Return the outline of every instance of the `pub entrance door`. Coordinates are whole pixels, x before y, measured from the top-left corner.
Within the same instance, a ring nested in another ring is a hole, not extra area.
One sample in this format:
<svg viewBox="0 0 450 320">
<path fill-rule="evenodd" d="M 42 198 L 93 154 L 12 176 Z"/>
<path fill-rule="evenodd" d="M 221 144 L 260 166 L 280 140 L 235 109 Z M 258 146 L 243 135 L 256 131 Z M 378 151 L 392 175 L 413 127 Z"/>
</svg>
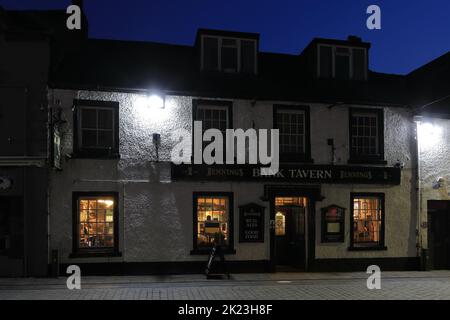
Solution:
<svg viewBox="0 0 450 320">
<path fill-rule="evenodd" d="M 301 270 L 305 270 L 306 266 L 307 230 L 306 226 L 307 224 L 308 198 L 304 197 L 275 197 L 275 249 L 275 262 L 277 270 L 287 270 L 292 269 Z"/>
<path fill-rule="evenodd" d="M 428 203 L 428 241 L 429 255 L 432 269 L 450 269 L 450 201 L 440 201 L 430 200 Z"/>
</svg>

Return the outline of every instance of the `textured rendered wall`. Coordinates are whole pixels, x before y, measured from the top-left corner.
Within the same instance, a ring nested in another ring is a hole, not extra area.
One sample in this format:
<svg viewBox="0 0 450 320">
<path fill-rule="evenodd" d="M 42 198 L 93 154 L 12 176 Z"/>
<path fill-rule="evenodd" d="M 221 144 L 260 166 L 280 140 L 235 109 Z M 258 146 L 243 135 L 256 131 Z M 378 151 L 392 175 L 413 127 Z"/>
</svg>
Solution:
<svg viewBox="0 0 450 320">
<path fill-rule="evenodd" d="M 206 183 L 170 182 L 170 164 L 166 162 L 154 162 L 156 154 L 151 135 L 156 132 L 161 134 L 160 160 L 169 160 L 171 146 L 170 133 L 180 127 L 190 130 L 192 124 L 191 97 L 166 97 L 166 108 L 161 110 L 149 110 L 138 105 L 138 95 L 131 94 L 54 90 L 53 101 L 60 100 L 67 123 L 63 130 L 63 154 L 72 152 L 72 102 L 74 98 L 120 101 L 120 160 L 64 159 L 62 171 L 51 173 L 51 219 L 52 247 L 60 249 L 64 263 L 71 250 L 72 224 L 71 191 L 118 191 L 120 203 L 120 246 L 123 256 L 119 258 L 97 258 L 83 261 L 171 261 L 204 260 L 204 256 L 191 256 L 192 242 L 192 192 L 197 191 L 234 191 L 234 236 L 236 255 L 231 255 L 228 259 L 247 260 L 269 259 L 269 204 L 260 200 L 263 193 L 263 183 Z M 416 219 L 411 202 L 413 190 L 411 155 L 414 150 L 410 144 L 413 125 L 410 114 L 401 109 L 385 108 L 386 159 L 389 167 L 399 160 L 406 164 L 402 172 L 402 185 L 389 187 L 372 185 L 322 185 L 322 194 L 327 198 L 316 205 L 316 258 L 361 257 L 398 257 L 415 256 L 415 227 Z M 386 193 L 386 244 L 389 251 L 363 252 L 349 252 L 349 204 L 351 191 L 357 192 L 378 191 Z M 330 164 L 331 154 L 326 139 L 331 137 L 335 140 L 337 164 L 346 164 L 348 159 L 348 118 L 347 105 L 329 109 L 327 105 L 311 104 L 312 156 L 316 164 Z M 265 244 L 238 244 L 238 206 L 254 201 L 266 207 L 266 223 Z M 250 103 L 252 101 L 234 100 L 233 121 L 235 128 L 251 128 L 254 120 L 255 128 L 272 128 L 272 105 L 278 101 Z M 330 204 L 336 204 L 346 208 L 346 242 L 342 244 L 320 244 L 320 209 Z"/>
<path fill-rule="evenodd" d="M 430 123 L 436 128 L 431 132 L 425 129 L 419 130 L 420 148 L 420 165 L 421 187 L 422 191 L 421 200 L 421 222 L 427 222 L 427 200 L 450 200 L 450 120 L 440 119 L 433 119 L 424 121 Z M 422 244 L 424 248 L 428 248 L 427 237 L 427 229 L 422 227 Z M 443 180 L 439 187 L 433 187 L 434 183 L 441 177 Z"/>
</svg>

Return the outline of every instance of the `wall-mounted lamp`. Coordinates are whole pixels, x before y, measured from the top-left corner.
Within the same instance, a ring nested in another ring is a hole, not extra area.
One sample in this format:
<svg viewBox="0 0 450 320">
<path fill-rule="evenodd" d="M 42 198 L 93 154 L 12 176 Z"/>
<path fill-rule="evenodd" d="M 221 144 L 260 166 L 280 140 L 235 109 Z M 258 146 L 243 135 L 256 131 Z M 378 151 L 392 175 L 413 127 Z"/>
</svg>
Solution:
<svg viewBox="0 0 450 320">
<path fill-rule="evenodd" d="M 163 109 L 165 106 L 165 95 L 164 95 L 160 93 L 152 93 L 148 96 L 147 100 L 148 106 L 152 108 L 158 108 Z"/>
<path fill-rule="evenodd" d="M 429 147 L 439 142 L 441 138 L 442 132 L 442 128 L 438 125 L 428 121 L 421 119 L 416 118 L 415 120 L 417 123 L 417 130 L 419 142 L 423 147 Z"/>
</svg>

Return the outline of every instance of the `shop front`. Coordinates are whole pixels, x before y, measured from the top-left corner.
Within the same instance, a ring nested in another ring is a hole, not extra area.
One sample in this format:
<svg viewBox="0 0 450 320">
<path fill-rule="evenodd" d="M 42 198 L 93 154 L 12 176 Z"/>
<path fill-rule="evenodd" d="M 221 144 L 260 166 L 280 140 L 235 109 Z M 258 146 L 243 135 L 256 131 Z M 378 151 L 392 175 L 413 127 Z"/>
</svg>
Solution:
<svg viewBox="0 0 450 320">
<path fill-rule="evenodd" d="M 207 251 L 217 234 L 222 233 L 226 246 L 226 253 L 238 262 L 244 246 L 255 245 L 255 250 L 260 250 L 259 244 L 265 244 L 269 250 L 266 259 L 267 271 L 315 271 L 324 259 L 317 259 L 316 249 L 320 247 L 341 249 L 345 245 L 345 250 L 358 257 L 362 251 L 365 257 L 385 256 L 387 249 L 385 245 L 384 202 L 384 193 L 362 192 L 351 192 L 357 190 L 387 189 L 399 187 L 401 178 L 401 168 L 383 167 L 310 165 L 282 165 L 278 174 L 264 177 L 258 174 L 258 168 L 247 165 L 220 166 L 184 165 L 172 165 L 172 179 L 174 183 L 189 181 L 193 183 L 201 182 L 207 185 L 226 181 L 233 185 L 241 184 L 263 191 L 254 199 L 245 198 L 247 202 L 241 203 L 239 192 L 214 192 L 208 193 L 194 192 L 194 216 L 199 217 L 195 224 L 194 239 L 194 252 L 198 252 L 200 245 Z M 239 240 L 235 242 L 232 235 L 232 224 L 238 229 Z M 336 193 L 340 194 L 339 205 L 330 202 Z M 239 208 L 238 215 L 223 208 Z M 208 201 L 217 205 L 203 207 Z M 340 259 L 334 254 L 328 254 L 329 258 Z M 349 204 L 344 198 L 350 198 Z M 270 220 L 266 224 L 264 218 Z M 261 202 L 267 205 L 256 204 Z"/>
</svg>

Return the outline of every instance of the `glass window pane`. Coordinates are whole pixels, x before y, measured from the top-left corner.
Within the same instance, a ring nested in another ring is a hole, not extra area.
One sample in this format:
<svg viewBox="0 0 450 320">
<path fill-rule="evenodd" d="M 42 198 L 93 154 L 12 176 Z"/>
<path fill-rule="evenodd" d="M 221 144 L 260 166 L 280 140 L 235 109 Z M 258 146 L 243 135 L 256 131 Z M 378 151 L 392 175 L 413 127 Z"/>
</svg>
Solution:
<svg viewBox="0 0 450 320">
<path fill-rule="evenodd" d="M 218 39 L 216 38 L 205 37 L 204 39 L 203 37 L 203 60 L 204 58 L 203 65 L 205 70 L 208 70 L 213 71 L 218 70 Z"/>
<path fill-rule="evenodd" d="M 111 109 L 99 109 L 98 112 L 98 128 L 101 129 L 113 129 L 113 110 Z"/>
<path fill-rule="evenodd" d="M 82 130 L 82 146 L 85 147 L 96 147 L 97 145 L 97 132 L 94 130 Z"/>
<path fill-rule="evenodd" d="M 365 49 L 353 49 L 353 79 L 358 80 L 364 80 L 365 78 L 365 70 L 367 66 L 366 67 L 365 60 Z"/>
<path fill-rule="evenodd" d="M 225 246 L 229 244 L 228 233 L 228 198 L 224 197 L 203 197 L 197 199 L 197 246 L 200 247 L 211 246 L 217 243 Z"/>
<path fill-rule="evenodd" d="M 222 46 L 221 57 L 222 55 L 222 70 L 226 72 L 236 72 L 237 70 L 237 47 L 230 47 Z"/>
<path fill-rule="evenodd" d="M 320 46 L 320 53 L 319 51 L 320 57 L 320 64 L 319 69 L 320 67 L 320 72 L 319 76 L 322 78 L 331 78 L 332 74 L 332 48 L 330 47 L 324 46 Z"/>
<path fill-rule="evenodd" d="M 242 40 L 241 43 L 241 72 L 250 74 L 254 74 L 255 72 L 255 60 L 256 56 L 255 55 L 256 49 L 255 51 L 256 42 L 254 41 L 250 41 Z"/>
<path fill-rule="evenodd" d="M 89 128 L 93 129 L 97 128 L 97 122 L 96 109 L 94 108 L 82 108 L 81 111 L 81 128 Z"/>
<path fill-rule="evenodd" d="M 345 55 L 336 55 L 335 58 L 335 77 L 338 79 L 345 80 L 350 79 L 350 57 Z"/>
<path fill-rule="evenodd" d="M 364 198 L 354 198 L 353 217 L 354 224 L 353 227 L 354 233 L 353 244 L 356 246 L 376 246 L 380 244 L 380 236 L 382 225 L 382 216 L 380 200 L 378 197 L 368 197 Z"/>
<path fill-rule="evenodd" d="M 112 148 L 114 147 L 113 142 L 113 131 L 108 131 L 98 131 L 98 146 L 101 147 L 108 148 Z"/>
<path fill-rule="evenodd" d="M 90 197 L 79 199 L 79 248 L 100 248 L 113 246 L 114 226 L 113 218 L 114 202 L 113 198 L 101 198 Z"/>
</svg>

